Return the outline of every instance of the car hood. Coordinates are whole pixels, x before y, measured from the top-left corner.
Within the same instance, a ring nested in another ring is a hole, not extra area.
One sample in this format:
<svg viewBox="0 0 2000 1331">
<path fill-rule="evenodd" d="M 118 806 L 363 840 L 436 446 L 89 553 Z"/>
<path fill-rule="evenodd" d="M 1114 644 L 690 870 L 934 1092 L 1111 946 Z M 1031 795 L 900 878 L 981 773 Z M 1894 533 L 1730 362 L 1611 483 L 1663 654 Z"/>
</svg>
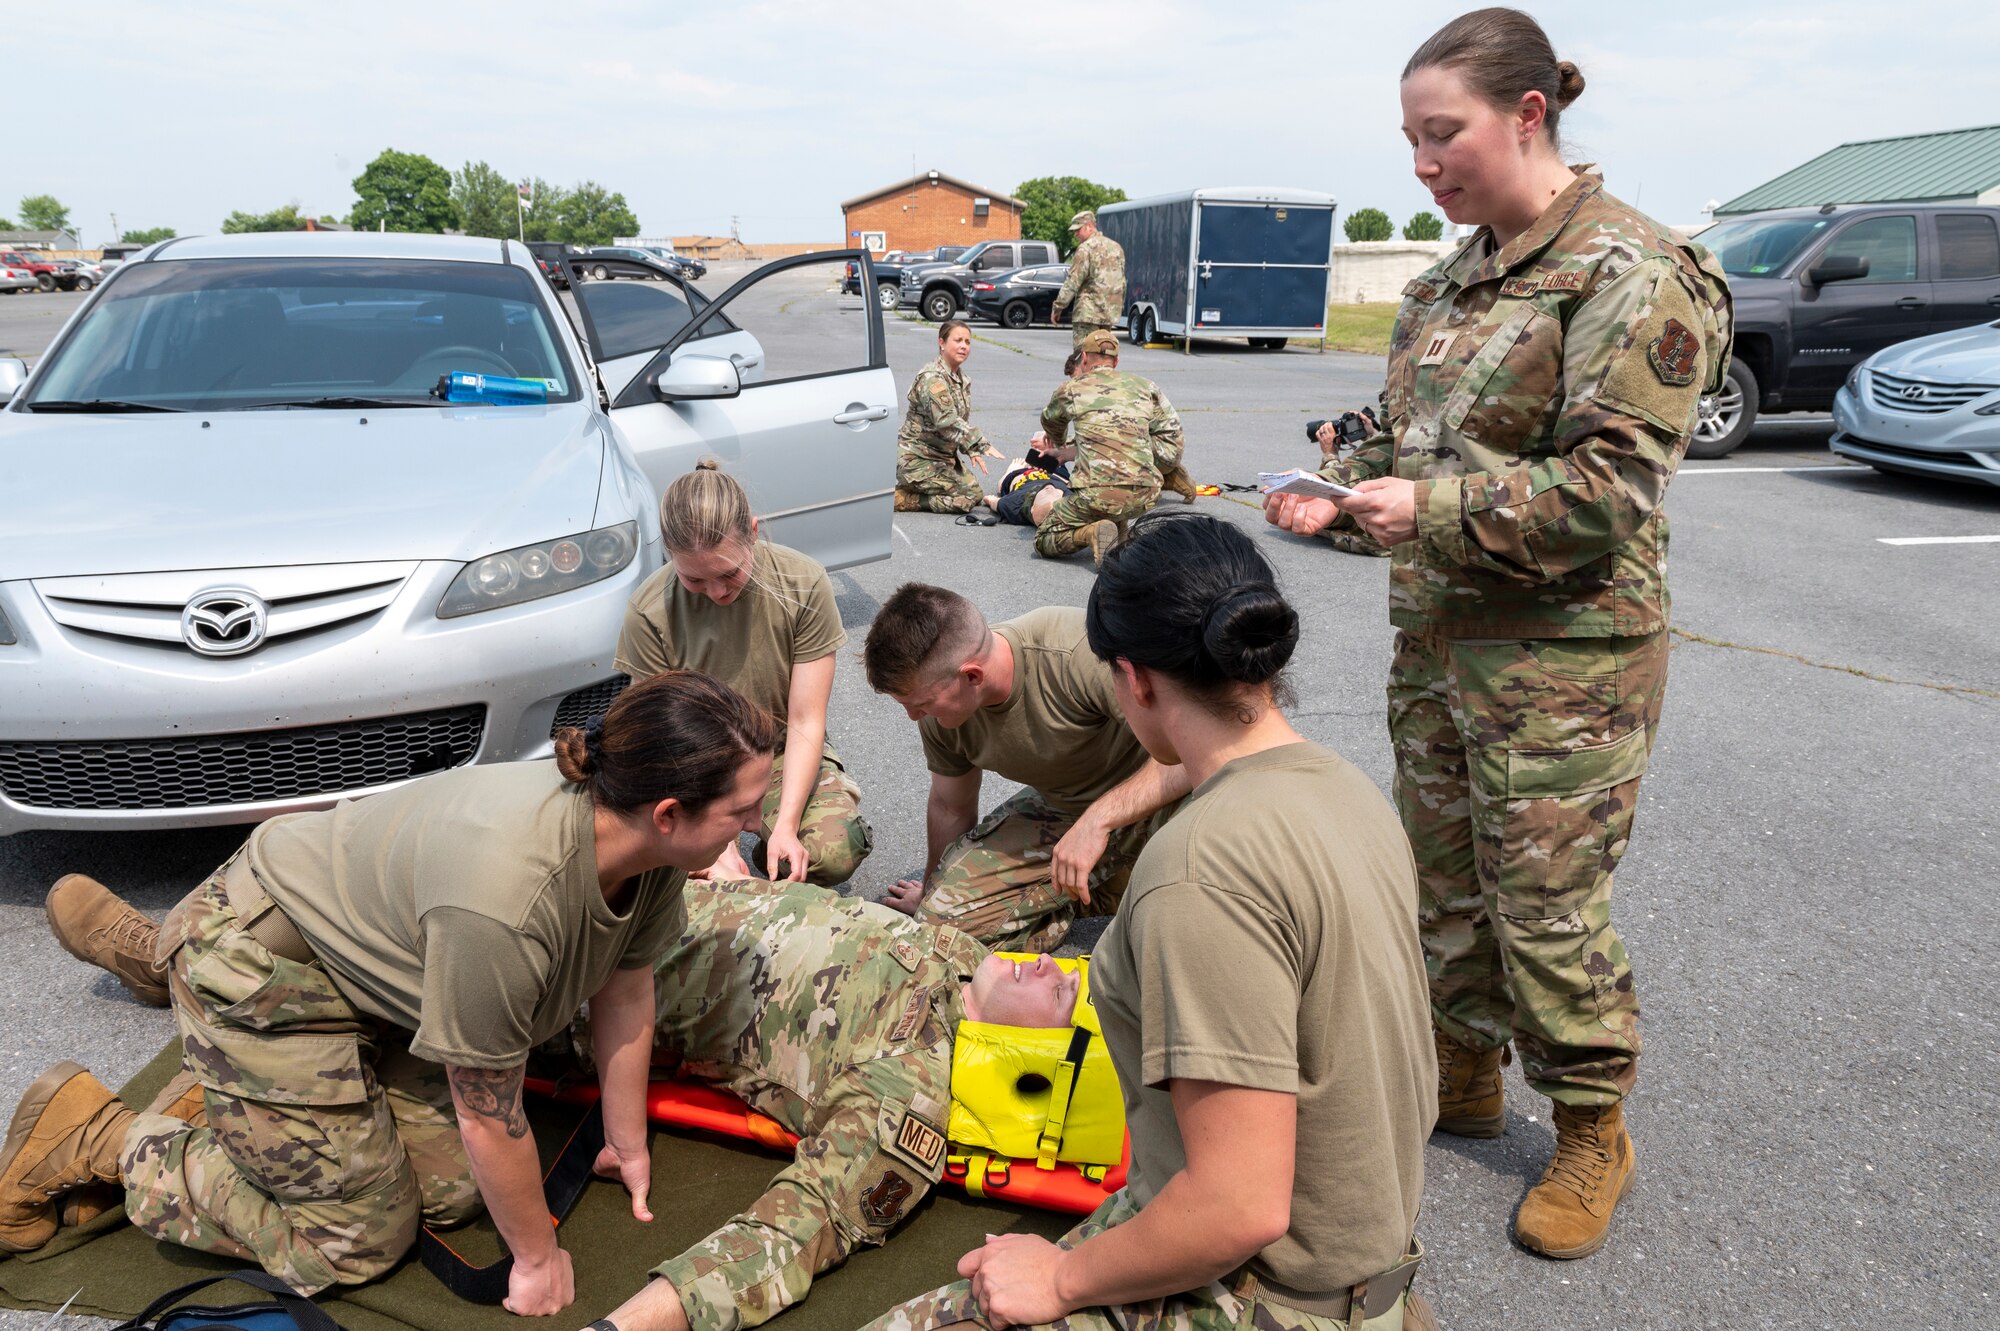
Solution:
<svg viewBox="0 0 2000 1331">
<path fill-rule="evenodd" d="M 1994 385 L 2000 383 L 2000 326 L 1981 324 L 1922 337 L 1893 345 L 1868 360 L 1869 369 L 1939 382 Z"/>
<path fill-rule="evenodd" d="M 0 495 L 6 495 L 6 521 L 0 524 L 0 580 L 167 570 L 425 559 L 458 561 L 594 527 L 608 438 L 605 421 L 587 402 L 544 406 L 272 411 L 82 416 L 0 412 Z"/>
</svg>

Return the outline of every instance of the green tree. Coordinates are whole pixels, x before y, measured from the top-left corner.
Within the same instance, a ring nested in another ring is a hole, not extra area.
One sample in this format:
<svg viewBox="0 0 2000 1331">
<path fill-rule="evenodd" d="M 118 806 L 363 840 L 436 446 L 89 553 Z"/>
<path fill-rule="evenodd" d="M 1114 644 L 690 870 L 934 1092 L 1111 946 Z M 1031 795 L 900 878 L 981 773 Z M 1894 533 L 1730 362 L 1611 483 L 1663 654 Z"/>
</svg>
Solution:
<svg viewBox="0 0 2000 1331">
<path fill-rule="evenodd" d="M 17 229 L 16 224 L 11 220 L 0 216 L 0 231 L 11 231 Z"/>
<path fill-rule="evenodd" d="M 1404 239 L 1415 241 L 1438 241 L 1443 235 L 1443 221 L 1426 209 L 1417 213 L 1405 224 L 1402 233 Z"/>
<path fill-rule="evenodd" d="M 358 198 L 348 220 L 359 230 L 389 230 L 401 232 L 440 233 L 457 225 L 458 215 L 451 196 L 452 180 L 450 172 L 426 156 L 384 149 L 353 182 Z"/>
<path fill-rule="evenodd" d="M 163 226 L 150 228 L 124 231 L 120 238 L 123 243 L 148 245 L 177 236 L 176 228 Z"/>
<path fill-rule="evenodd" d="M 487 162 L 467 163 L 453 175 L 450 194 L 451 201 L 458 214 L 460 227 L 468 235 L 499 238 L 512 238 L 517 234 L 516 186 Z"/>
<path fill-rule="evenodd" d="M 1073 176 L 1037 178 L 1023 182 L 1016 190 L 1016 195 L 1025 205 L 1022 216 L 1022 234 L 1028 238 L 1050 241 L 1056 244 L 1062 257 L 1067 258 L 1077 245 L 1076 237 L 1068 229 L 1070 220 L 1076 212 L 1096 209 L 1106 204 L 1124 201 L 1127 196 L 1123 190 Z"/>
<path fill-rule="evenodd" d="M 68 226 L 69 213 L 67 208 L 51 195 L 26 196 L 19 201 L 22 229 L 46 231 L 63 229 Z"/>
<path fill-rule="evenodd" d="M 571 190 L 561 192 L 552 211 L 555 217 L 555 239 L 588 246 L 610 245 L 618 235 L 637 236 L 640 228 L 622 193 L 609 192 L 595 182 L 586 180 Z M 545 208 L 542 199 L 537 195 L 536 210 Z"/>
<path fill-rule="evenodd" d="M 524 239 L 531 241 L 555 241 L 568 238 L 562 234 L 562 216 L 567 196 L 566 191 L 539 177 L 530 180 L 532 204 L 524 213 Z"/>
<path fill-rule="evenodd" d="M 221 229 L 224 234 L 293 231 L 301 229 L 303 223 L 297 203 L 289 203 L 267 213 L 258 214 L 234 211 L 223 221 Z"/>
<path fill-rule="evenodd" d="M 1392 239 L 1395 233 L 1393 224 L 1387 214 L 1376 208 L 1363 208 L 1350 213 L 1343 224 L 1344 233 L 1350 242 L 1382 241 Z"/>
</svg>

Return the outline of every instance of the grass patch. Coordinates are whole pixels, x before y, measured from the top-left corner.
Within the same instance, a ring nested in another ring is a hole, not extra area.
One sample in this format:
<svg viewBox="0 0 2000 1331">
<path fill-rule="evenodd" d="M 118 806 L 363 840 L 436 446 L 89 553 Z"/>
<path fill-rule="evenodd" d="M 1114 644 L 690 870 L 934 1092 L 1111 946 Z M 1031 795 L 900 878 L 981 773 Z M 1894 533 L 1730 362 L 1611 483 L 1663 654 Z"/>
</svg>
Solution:
<svg viewBox="0 0 2000 1331">
<path fill-rule="evenodd" d="M 1376 302 L 1360 304 L 1338 304 L 1327 307 L 1326 344 L 1331 349 L 1387 356 L 1393 324 L 1400 302 Z"/>
</svg>

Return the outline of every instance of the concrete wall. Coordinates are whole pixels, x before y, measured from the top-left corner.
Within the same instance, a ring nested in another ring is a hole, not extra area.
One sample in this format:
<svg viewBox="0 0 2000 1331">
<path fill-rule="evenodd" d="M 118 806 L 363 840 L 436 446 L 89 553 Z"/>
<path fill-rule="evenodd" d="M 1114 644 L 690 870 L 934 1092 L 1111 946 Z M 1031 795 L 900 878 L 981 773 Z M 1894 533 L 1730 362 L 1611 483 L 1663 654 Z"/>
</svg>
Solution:
<svg viewBox="0 0 2000 1331">
<path fill-rule="evenodd" d="M 1456 241 L 1424 242 L 1394 240 L 1335 244 L 1332 249 L 1331 300 L 1334 304 L 1399 302 L 1405 285 L 1458 246 Z"/>
</svg>

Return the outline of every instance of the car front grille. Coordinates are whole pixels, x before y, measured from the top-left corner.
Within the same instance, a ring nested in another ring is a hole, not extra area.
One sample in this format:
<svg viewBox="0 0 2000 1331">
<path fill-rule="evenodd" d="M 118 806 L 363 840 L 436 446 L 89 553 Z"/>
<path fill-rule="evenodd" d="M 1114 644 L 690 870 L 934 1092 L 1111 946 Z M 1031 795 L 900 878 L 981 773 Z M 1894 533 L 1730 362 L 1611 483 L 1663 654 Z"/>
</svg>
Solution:
<svg viewBox="0 0 2000 1331">
<path fill-rule="evenodd" d="M 2000 390 L 2000 384 L 1956 384 L 1938 383 L 1871 371 L 1871 397 L 1878 408 L 1907 414 L 1936 415 L 1952 410 Z"/>
<path fill-rule="evenodd" d="M 70 630 L 189 652 L 190 645 L 183 636 L 183 609 L 200 591 L 217 588 L 245 588 L 265 603 L 266 623 L 262 643 L 357 622 L 379 614 L 392 603 L 417 565 L 413 562 L 372 563 L 223 570 L 203 570 L 39 579 L 34 584 L 52 618 Z"/>
<path fill-rule="evenodd" d="M 563 729 L 584 726 L 592 719 L 603 716 L 613 701 L 630 685 L 630 677 L 621 673 L 598 684 L 574 691 L 564 697 L 557 710 L 550 732 L 552 738 Z"/>
<path fill-rule="evenodd" d="M 1987 470 L 2000 472 L 2000 454 L 1960 451 L 1940 451 L 1916 449 L 1853 436 L 1852 443 L 1870 453 L 1920 464 L 1981 467 Z"/>
<path fill-rule="evenodd" d="M 483 704 L 412 714 L 291 729 L 155 739 L 82 741 L 14 741 L 0 744 L 0 793 L 19 805 L 38 808 L 80 810 L 163 810 L 312 798 L 387 784 L 465 764 L 477 752 L 486 715 Z"/>
</svg>

